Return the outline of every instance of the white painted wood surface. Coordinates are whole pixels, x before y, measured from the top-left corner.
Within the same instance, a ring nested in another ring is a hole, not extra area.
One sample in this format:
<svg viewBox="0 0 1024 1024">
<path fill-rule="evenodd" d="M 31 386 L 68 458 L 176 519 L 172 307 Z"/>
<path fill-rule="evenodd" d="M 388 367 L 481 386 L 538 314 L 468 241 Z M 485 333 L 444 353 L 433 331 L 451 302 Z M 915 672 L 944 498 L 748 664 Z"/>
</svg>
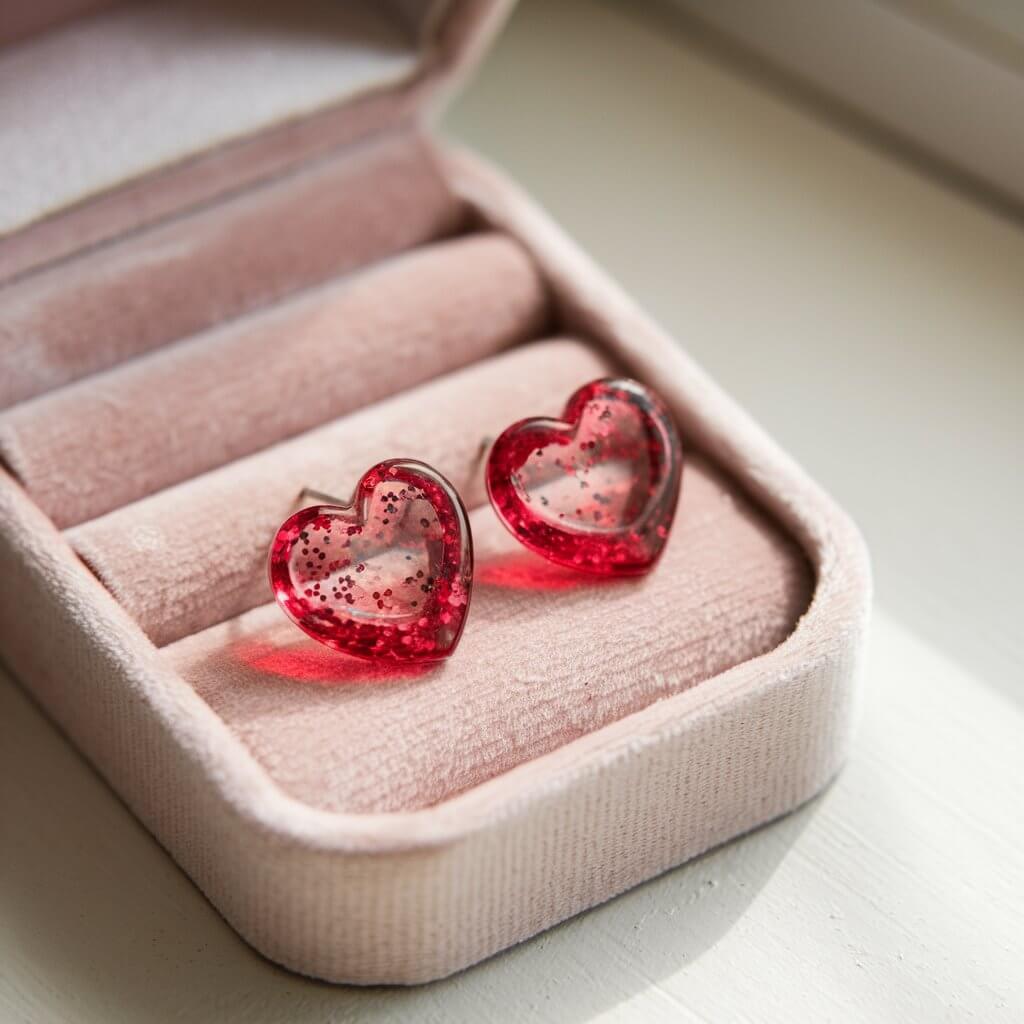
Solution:
<svg viewBox="0 0 1024 1024">
<path fill-rule="evenodd" d="M 118 1022 L 507 1021 L 1018 1021 L 1024 1019 L 1024 726 L 1020 618 L 1021 546 L 1014 534 L 1023 495 L 1019 472 L 1023 234 L 1016 226 L 807 115 L 657 22 L 628 17 L 622 8 L 564 0 L 528 3 L 513 21 L 482 76 L 449 117 L 448 128 L 501 160 L 862 519 L 875 555 L 882 598 L 868 664 L 866 713 L 851 762 L 833 787 L 802 810 L 453 979 L 412 991 L 335 989 L 278 970 L 245 947 L 104 785 L 7 676 L 0 673 L 0 1021 Z"/>
</svg>

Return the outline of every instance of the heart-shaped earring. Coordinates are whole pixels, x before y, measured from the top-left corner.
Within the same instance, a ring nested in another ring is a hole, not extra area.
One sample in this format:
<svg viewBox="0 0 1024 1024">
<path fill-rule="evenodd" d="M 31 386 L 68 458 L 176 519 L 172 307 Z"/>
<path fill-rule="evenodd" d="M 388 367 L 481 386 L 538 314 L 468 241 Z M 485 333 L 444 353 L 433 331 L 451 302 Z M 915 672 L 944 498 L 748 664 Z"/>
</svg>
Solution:
<svg viewBox="0 0 1024 1024">
<path fill-rule="evenodd" d="M 459 642 L 471 596 L 473 564 L 472 540 L 466 511 L 454 487 L 431 466 L 412 460 L 387 460 L 372 467 L 360 478 L 350 502 L 339 502 L 325 495 L 315 495 L 327 502 L 298 510 L 279 527 L 271 546 L 268 565 L 271 586 L 280 608 L 309 636 L 332 649 L 364 659 L 408 663 L 448 658 Z"/>
<path fill-rule="evenodd" d="M 570 397 L 561 420 L 529 417 L 508 427 L 493 444 L 487 461 L 486 481 L 489 498 L 500 519 L 524 545 L 553 562 L 602 576 L 637 575 L 650 570 L 663 550 L 677 507 L 682 471 L 682 447 L 678 432 L 665 404 L 652 390 L 629 378 L 608 378 L 587 383 Z"/>
</svg>

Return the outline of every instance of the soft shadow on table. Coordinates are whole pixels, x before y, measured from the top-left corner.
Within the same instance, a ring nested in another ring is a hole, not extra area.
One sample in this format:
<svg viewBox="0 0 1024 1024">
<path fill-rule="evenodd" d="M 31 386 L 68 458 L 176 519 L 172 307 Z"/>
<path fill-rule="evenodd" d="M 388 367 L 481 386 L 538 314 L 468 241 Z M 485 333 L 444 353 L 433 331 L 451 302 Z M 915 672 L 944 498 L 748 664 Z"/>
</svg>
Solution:
<svg viewBox="0 0 1024 1024">
<path fill-rule="evenodd" d="M 171 1020 L 266 1021 L 462 1020 L 549 1019 L 579 1023 L 615 1006 L 710 950 L 744 913 L 816 811 L 816 803 L 452 978 L 416 989 L 339 987 L 307 980 L 272 965 L 244 944 L 18 686 L 0 671 L 0 1008 L 5 1004 L 4 988 L 27 970 L 44 977 L 54 1003 L 40 1008 L 41 1019 L 152 1022 Z"/>
</svg>

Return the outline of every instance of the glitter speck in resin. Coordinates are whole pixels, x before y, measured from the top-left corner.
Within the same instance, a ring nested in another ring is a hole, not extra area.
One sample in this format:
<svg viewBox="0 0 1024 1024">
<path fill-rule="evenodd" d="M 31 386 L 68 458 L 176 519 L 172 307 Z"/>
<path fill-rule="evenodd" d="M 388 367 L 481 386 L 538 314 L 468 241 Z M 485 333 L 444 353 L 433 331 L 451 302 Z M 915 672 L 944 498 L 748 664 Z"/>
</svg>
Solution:
<svg viewBox="0 0 1024 1024">
<path fill-rule="evenodd" d="M 523 420 L 506 429 L 494 444 L 488 460 L 487 485 L 493 506 L 503 522 L 525 545 L 553 562 L 601 575 L 636 575 L 649 571 L 662 552 L 675 514 L 682 473 L 682 445 L 670 414 L 659 397 L 640 383 L 624 378 L 596 380 L 582 387 L 569 399 L 562 420 L 535 418 Z"/>
<path fill-rule="evenodd" d="M 282 609 L 305 633 L 334 650 L 366 659 L 409 663 L 443 659 L 452 653 L 459 640 L 468 610 L 473 568 L 472 544 L 465 509 L 451 485 L 428 465 L 410 460 L 392 460 L 375 465 L 359 480 L 351 505 L 318 505 L 298 511 L 281 525 L 270 548 L 269 569 L 271 586 Z"/>
</svg>

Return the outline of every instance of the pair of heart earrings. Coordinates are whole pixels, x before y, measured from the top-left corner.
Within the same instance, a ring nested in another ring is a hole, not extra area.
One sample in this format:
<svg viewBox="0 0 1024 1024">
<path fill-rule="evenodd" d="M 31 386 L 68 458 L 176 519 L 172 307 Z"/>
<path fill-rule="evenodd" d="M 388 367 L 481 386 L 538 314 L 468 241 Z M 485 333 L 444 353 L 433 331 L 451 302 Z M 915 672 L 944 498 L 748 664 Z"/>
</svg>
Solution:
<svg viewBox="0 0 1024 1024">
<path fill-rule="evenodd" d="M 375 465 L 362 476 L 349 503 L 317 504 L 294 513 L 276 532 L 269 555 L 269 576 L 275 598 L 287 615 L 309 636 L 336 651 L 375 661 L 410 663 L 445 659 L 456 649 L 465 623 L 472 591 L 473 551 L 468 514 L 455 488 L 435 469 L 415 460 L 393 459 Z M 502 522 L 527 548 L 560 565 L 600 576 L 635 576 L 649 571 L 660 556 L 675 514 L 682 472 L 682 448 L 676 428 L 662 400 L 652 390 L 629 378 L 608 378 L 587 383 L 570 397 L 561 420 L 529 417 L 508 427 L 492 445 L 485 469 L 490 502 Z"/>
</svg>

